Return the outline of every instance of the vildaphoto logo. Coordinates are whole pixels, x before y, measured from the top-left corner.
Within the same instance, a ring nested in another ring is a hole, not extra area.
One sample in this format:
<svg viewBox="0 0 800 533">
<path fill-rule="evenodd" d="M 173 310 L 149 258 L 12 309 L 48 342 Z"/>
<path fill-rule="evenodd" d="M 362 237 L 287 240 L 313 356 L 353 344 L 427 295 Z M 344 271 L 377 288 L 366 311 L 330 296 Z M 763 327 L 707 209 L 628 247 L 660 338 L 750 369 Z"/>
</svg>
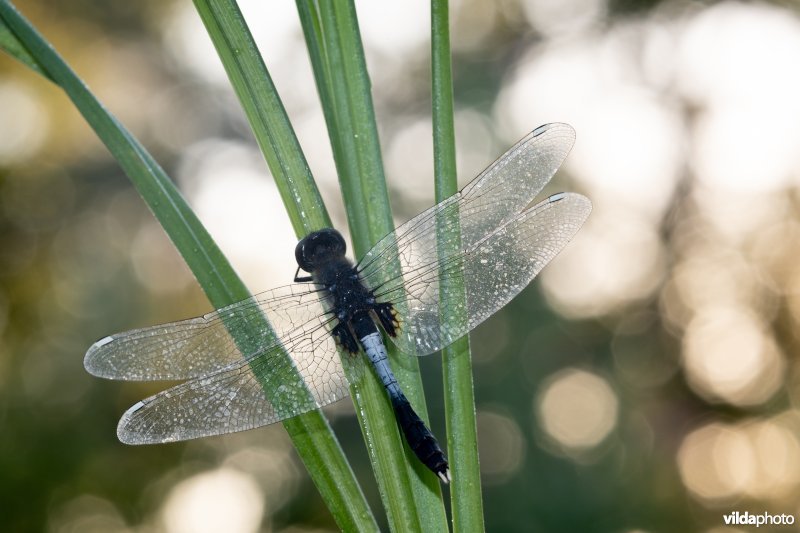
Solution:
<svg viewBox="0 0 800 533">
<path fill-rule="evenodd" d="M 754 525 L 757 527 L 764 525 L 791 525 L 795 523 L 795 517 L 790 514 L 778 514 L 772 515 L 766 512 L 759 514 L 752 514 L 746 511 L 742 513 L 735 511 L 722 516 L 726 525 Z"/>
</svg>

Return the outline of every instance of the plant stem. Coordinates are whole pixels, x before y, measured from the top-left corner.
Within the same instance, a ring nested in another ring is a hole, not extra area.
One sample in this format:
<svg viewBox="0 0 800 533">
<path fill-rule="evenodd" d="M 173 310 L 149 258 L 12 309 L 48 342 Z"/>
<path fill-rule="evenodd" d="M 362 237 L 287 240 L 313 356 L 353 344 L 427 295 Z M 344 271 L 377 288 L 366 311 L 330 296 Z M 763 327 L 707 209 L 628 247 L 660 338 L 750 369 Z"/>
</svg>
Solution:
<svg viewBox="0 0 800 533">
<path fill-rule="evenodd" d="M 309 0 L 298 0 L 297 4 L 304 30 L 319 93 L 331 138 L 356 256 L 361 257 L 380 239 L 393 230 L 368 75 L 354 7 L 350 1 L 316 3 Z M 379 488 L 393 529 L 402 531 L 423 529 L 444 530 L 447 525 L 438 479 L 422 465 L 405 445 L 397 430 L 386 394 L 370 371 L 365 381 L 365 391 L 374 389 L 374 396 L 362 404 L 365 415 L 360 419 L 367 443 L 381 442 L 369 448 Z M 391 363 L 399 382 L 416 410 L 423 418 L 427 418 L 417 360 L 396 352 L 393 346 L 389 344 Z M 384 417 L 390 422 L 386 429 L 377 435 L 372 428 L 384 423 Z"/>
<path fill-rule="evenodd" d="M 195 4 L 226 70 L 276 182 L 298 238 L 314 230 L 332 226 L 327 212 L 279 96 L 238 5 L 232 0 L 194 0 Z M 361 491 L 339 445 L 326 421 L 325 428 L 308 426 L 302 416 L 283 421 L 286 429 L 340 527 L 346 529 L 357 526 L 361 530 L 377 528 Z M 314 449 L 325 450 L 325 457 L 319 456 Z"/>
<path fill-rule="evenodd" d="M 469 337 L 465 336 L 442 350 L 448 449 L 452 475 L 451 506 L 453 531 L 483 531 L 484 527 L 477 443 L 477 435 Z M 432 107 L 436 201 L 441 202 L 457 192 L 457 183 L 453 104 L 453 93 L 449 31 L 449 9 L 447 0 L 431 0 L 432 96 Z M 441 301 L 454 300 L 464 302 L 465 294 L 463 283 L 446 283 L 442 282 Z M 466 306 L 450 305 L 442 308 L 455 310 L 454 315 Z M 464 320 L 465 316 L 446 316 L 443 320 Z M 446 250 L 439 251 L 446 255 Z"/>
</svg>

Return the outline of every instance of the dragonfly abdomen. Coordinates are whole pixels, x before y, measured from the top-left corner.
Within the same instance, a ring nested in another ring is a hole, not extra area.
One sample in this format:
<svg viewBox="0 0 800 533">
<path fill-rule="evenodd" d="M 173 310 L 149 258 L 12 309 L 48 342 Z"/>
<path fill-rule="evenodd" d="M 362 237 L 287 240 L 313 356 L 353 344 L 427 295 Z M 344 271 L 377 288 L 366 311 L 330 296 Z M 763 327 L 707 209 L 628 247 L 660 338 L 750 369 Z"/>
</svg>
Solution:
<svg viewBox="0 0 800 533">
<path fill-rule="evenodd" d="M 392 399 L 403 394 L 399 386 L 388 362 L 388 355 L 380 334 L 377 330 L 359 339 L 362 346 L 387 392 Z"/>
<path fill-rule="evenodd" d="M 410 448 L 424 465 L 438 475 L 443 482 L 447 483 L 450 479 L 449 468 L 447 460 L 435 437 L 423 421 L 414 410 L 400 388 L 388 362 L 388 355 L 381 336 L 374 323 L 370 318 L 371 328 L 363 321 L 356 321 L 354 328 L 356 334 L 367 333 L 359 336 L 359 341 L 387 392 L 390 398 L 398 425 L 402 431 Z M 368 328 L 371 332 L 365 333 Z"/>
<path fill-rule="evenodd" d="M 395 416 L 409 446 L 421 462 L 438 476 L 445 483 L 450 483 L 450 475 L 448 462 L 436 438 L 413 409 L 405 396 L 401 393 L 397 396 L 391 398 Z"/>
</svg>

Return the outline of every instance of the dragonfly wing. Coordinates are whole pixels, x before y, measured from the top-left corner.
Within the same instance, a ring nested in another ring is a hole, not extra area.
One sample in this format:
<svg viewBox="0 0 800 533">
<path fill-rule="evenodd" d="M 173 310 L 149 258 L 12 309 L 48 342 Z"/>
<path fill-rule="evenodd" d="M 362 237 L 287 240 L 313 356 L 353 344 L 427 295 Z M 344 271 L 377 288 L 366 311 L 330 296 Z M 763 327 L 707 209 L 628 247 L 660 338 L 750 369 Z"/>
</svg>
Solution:
<svg viewBox="0 0 800 533">
<path fill-rule="evenodd" d="M 505 224 L 530 204 L 552 178 L 567 156 L 575 141 L 575 131 L 570 125 L 561 123 L 550 123 L 535 129 L 491 165 L 461 191 L 463 199 L 460 203 L 462 245 L 469 246 L 481 239 L 492 230 Z"/>
<path fill-rule="evenodd" d="M 284 338 L 292 332 L 300 329 L 316 327 L 324 313 L 319 297 L 320 293 L 314 286 L 294 284 L 258 294 L 251 298 L 196 318 L 134 330 L 109 336 L 93 344 L 87 352 L 84 361 L 85 369 L 94 376 L 122 380 L 179 380 L 205 376 L 241 361 Z M 239 343 L 235 342 L 231 332 L 235 332 Z M 268 318 L 271 330 L 263 318 Z"/>
<path fill-rule="evenodd" d="M 457 224 L 462 248 L 472 246 L 494 230 L 518 215 L 538 194 L 551 179 L 574 144 L 575 132 L 570 125 L 559 123 L 552 123 L 537 128 L 510 149 L 458 193 L 414 217 L 378 242 L 359 263 L 359 269 L 364 277 L 377 284 L 397 277 L 395 260 L 398 255 L 408 265 L 412 257 L 434 257 L 437 253 L 437 231 L 445 225 Z"/>
<path fill-rule="evenodd" d="M 192 379 L 137 403 L 124 414 L 118 426 L 118 436 L 121 441 L 130 444 L 149 444 L 185 440 L 252 429 L 292 417 L 336 401 L 348 395 L 348 384 L 338 358 L 336 346 L 325 324 L 319 324 L 312 331 L 304 330 L 291 335 L 281 344 L 270 346 L 244 360 L 237 360 L 209 375 Z M 270 391 L 275 402 L 270 401 L 265 391 Z M 291 354 L 291 360 L 287 359 L 284 350 Z"/>
<path fill-rule="evenodd" d="M 411 354 L 424 355 L 437 351 L 455 341 L 482 322 L 515 297 L 560 251 L 572 238 L 591 212 L 591 202 L 581 195 L 570 193 L 559 193 L 524 211 L 504 225 L 485 235 L 482 240 L 460 247 L 442 247 L 452 252 L 444 253 L 435 249 L 430 254 L 408 253 L 399 255 L 402 275 L 392 280 L 381 280 L 375 289 L 379 301 L 391 301 L 395 306 L 401 319 L 400 333 L 394 340 L 401 351 Z M 443 284 L 453 287 L 464 286 L 467 308 L 458 307 L 459 299 L 441 300 Z M 446 318 L 461 316 L 461 320 Z"/>
</svg>

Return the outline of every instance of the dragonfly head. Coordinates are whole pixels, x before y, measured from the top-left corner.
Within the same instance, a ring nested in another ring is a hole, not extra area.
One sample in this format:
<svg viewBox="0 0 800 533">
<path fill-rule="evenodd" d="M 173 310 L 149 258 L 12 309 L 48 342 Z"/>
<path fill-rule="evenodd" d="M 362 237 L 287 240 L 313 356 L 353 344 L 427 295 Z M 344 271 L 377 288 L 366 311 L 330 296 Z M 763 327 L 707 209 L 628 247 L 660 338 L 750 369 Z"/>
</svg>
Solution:
<svg viewBox="0 0 800 533">
<path fill-rule="evenodd" d="M 310 233 L 297 244 L 295 251 L 295 256 L 299 267 L 305 271 L 311 273 L 322 264 L 334 258 L 344 256 L 346 249 L 346 244 L 343 237 L 337 230 L 330 228 L 326 228 L 321 230 Z"/>
</svg>

